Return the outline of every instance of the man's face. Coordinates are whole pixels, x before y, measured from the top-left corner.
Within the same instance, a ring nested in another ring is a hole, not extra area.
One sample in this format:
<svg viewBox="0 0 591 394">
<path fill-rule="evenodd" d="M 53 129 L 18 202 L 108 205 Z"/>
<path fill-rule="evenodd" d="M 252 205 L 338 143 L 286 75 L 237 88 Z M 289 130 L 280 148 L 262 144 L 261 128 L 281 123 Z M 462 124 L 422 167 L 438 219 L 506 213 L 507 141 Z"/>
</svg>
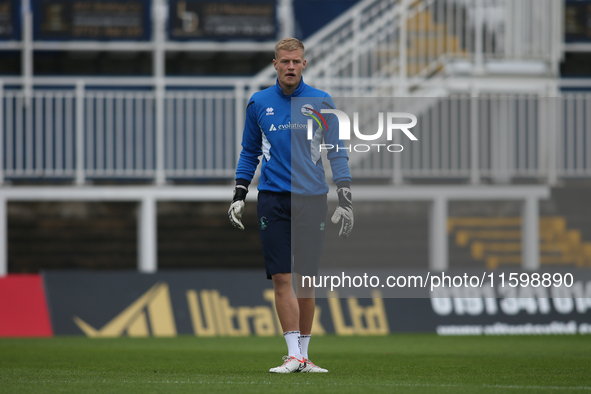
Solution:
<svg viewBox="0 0 591 394">
<path fill-rule="evenodd" d="M 273 61 L 274 66 L 278 73 L 278 77 L 279 83 L 282 88 L 287 88 L 289 89 L 297 87 L 301 79 L 302 70 L 305 68 L 306 62 L 303 58 L 301 50 L 295 50 L 291 51 L 283 50 L 279 50 L 277 56 Z"/>
</svg>

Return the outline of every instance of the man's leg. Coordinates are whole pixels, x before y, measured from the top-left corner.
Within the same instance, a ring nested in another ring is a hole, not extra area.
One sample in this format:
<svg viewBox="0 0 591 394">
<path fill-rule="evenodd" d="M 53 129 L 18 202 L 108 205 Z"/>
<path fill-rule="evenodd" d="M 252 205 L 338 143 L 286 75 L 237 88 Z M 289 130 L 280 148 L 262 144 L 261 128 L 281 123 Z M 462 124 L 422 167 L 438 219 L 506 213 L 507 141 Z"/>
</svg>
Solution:
<svg viewBox="0 0 591 394">
<path fill-rule="evenodd" d="M 295 200 L 296 209 L 292 208 L 292 222 L 295 215 L 295 242 L 292 247 L 292 253 L 294 253 L 294 270 L 298 272 L 296 285 L 298 302 L 300 310 L 300 346 L 303 357 L 307 360 L 306 367 L 302 372 L 328 372 L 327 370 L 319 367 L 308 360 L 308 352 L 315 311 L 315 290 L 312 283 L 308 281 L 303 281 L 302 276 L 313 277 L 317 275 L 324 242 L 324 233 L 327 210 L 326 195 L 300 198 Z"/>
<path fill-rule="evenodd" d="M 298 298 L 298 302 L 300 311 L 300 349 L 302 356 L 306 359 L 308 359 L 308 349 L 309 343 L 311 336 L 311 332 L 314 315 L 315 307 L 315 300 L 312 298 Z"/>
<path fill-rule="evenodd" d="M 291 273 L 280 273 L 272 276 L 272 279 L 274 288 L 276 308 L 283 332 L 296 331 L 300 331 L 300 308 L 298 304 L 298 300 L 293 293 L 292 281 L 292 277 Z"/>
<path fill-rule="evenodd" d="M 298 291 L 298 298 L 295 298 L 292 285 L 292 274 L 276 274 L 272 276 L 274 288 L 276 308 L 282 328 L 284 333 L 297 332 L 301 335 L 306 337 L 308 343 L 311 333 L 315 309 L 314 289 L 302 287 L 301 283 L 297 283 Z M 291 353 L 296 349 L 288 349 L 289 355 L 299 357 L 300 350 L 297 355 Z M 296 274 L 296 278 L 301 281 L 301 275 Z M 289 348 L 289 338 L 285 337 Z M 303 356 L 307 358 L 307 353 Z M 305 351 L 307 352 L 307 345 Z"/>
<path fill-rule="evenodd" d="M 295 273 L 296 280 L 297 298 L 297 302 L 299 306 L 299 327 L 302 335 L 310 335 L 315 311 L 315 291 L 314 287 L 310 287 L 308 282 L 304 283 L 302 281 L 302 275 Z"/>
<path fill-rule="evenodd" d="M 291 280 L 292 276 L 291 273 L 280 273 L 272 275 L 272 279 L 274 287 L 276 309 L 282 328 L 288 349 L 288 356 L 284 357 L 285 363 L 278 367 L 270 369 L 270 372 L 279 373 L 285 373 L 298 372 L 304 369 L 306 365 L 304 359 L 301 354 L 300 345 L 299 317 L 300 315 L 298 302 L 294 293 Z"/>
<path fill-rule="evenodd" d="M 291 211 L 290 197 L 281 194 L 264 192 L 259 192 L 258 198 L 257 211 L 259 218 L 259 227 L 267 277 L 273 281 L 276 304 L 276 308 L 288 348 L 288 356 L 284 356 L 284 364 L 268 371 L 276 373 L 284 373 L 297 372 L 305 366 L 300 353 L 299 342 L 299 307 L 293 293 L 291 282 Z"/>
<path fill-rule="evenodd" d="M 297 287 L 297 299 L 300 311 L 300 347 L 302 355 L 304 358 L 308 359 L 308 346 L 310 341 L 315 309 L 315 289 L 302 282 L 302 275 L 296 273 Z"/>
<path fill-rule="evenodd" d="M 313 323 L 315 308 L 314 288 L 303 288 L 298 285 L 298 302 L 300 313 L 300 347 L 302 356 L 306 359 L 306 367 L 300 372 L 328 372 L 328 370 L 317 366 L 308 359 L 308 349 L 311 338 L 311 332 Z"/>
<path fill-rule="evenodd" d="M 310 335 L 314 316 L 315 306 L 315 298 L 299 298 L 297 299 L 299 306 L 299 322 L 300 330 L 302 335 Z"/>
</svg>

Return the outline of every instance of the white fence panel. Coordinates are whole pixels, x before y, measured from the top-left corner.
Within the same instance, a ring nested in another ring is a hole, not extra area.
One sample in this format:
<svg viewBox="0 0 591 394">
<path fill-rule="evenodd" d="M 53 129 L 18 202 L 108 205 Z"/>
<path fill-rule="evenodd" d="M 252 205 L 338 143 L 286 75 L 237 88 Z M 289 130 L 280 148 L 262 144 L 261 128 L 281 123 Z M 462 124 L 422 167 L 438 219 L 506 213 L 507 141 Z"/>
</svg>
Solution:
<svg viewBox="0 0 591 394">
<path fill-rule="evenodd" d="M 72 177 L 74 173 L 75 153 L 74 149 L 75 143 L 74 127 L 75 121 L 75 93 L 65 91 L 50 92 L 36 91 L 30 99 L 26 99 L 21 91 L 14 91 L 3 89 L 2 106 L 3 113 L 0 118 L 3 124 L 0 128 L 3 132 L 3 141 L 2 164 L 4 168 L 4 176 L 30 178 L 67 178 Z"/>
<path fill-rule="evenodd" d="M 155 173 L 155 126 L 154 94 L 150 92 L 119 92 L 87 91 L 85 95 L 85 172 L 87 178 L 152 178 Z"/>
<path fill-rule="evenodd" d="M 559 159 L 558 168 L 558 175 L 567 178 L 591 177 L 591 94 L 587 93 L 569 93 L 563 98 L 561 107 L 562 125 L 559 135 L 558 144 Z"/>
<path fill-rule="evenodd" d="M 414 130 L 420 142 L 406 145 L 404 152 L 388 155 L 371 153 L 352 158 L 350 164 L 353 175 L 358 179 L 386 179 L 429 180 L 444 178 L 460 182 L 509 183 L 517 179 L 528 179 L 543 182 L 555 174 L 560 178 L 587 178 L 591 176 L 591 94 L 564 92 L 561 97 L 547 98 L 532 93 L 504 94 L 482 92 L 476 99 L 465 92 L 429 99 L 413 98 L 424 101 L 417 113 L 418 123 Z M 233 179 L 240 146 L 241 131 L 236 128 L 243 123 L 245 97 L 234 90 L 196 90 L 166 91 L 164 99 L 164 180 Z M 66 90 L 38 90 L 27 100 L 21 91 L 2 89 L 0 123 L 2 179 L 75 180 L 77 172 L 76 92 Z M 85 90 L 82 102 L 82 180 L 109 179 L 154 181 L 157 174 L 155 96 L 151 91 L 119 91 Z M 355 84 L 340 90 L 353 96 Z M 559 118 L 555 127 L 552 123 L 551 115 Z"/>
</svg>

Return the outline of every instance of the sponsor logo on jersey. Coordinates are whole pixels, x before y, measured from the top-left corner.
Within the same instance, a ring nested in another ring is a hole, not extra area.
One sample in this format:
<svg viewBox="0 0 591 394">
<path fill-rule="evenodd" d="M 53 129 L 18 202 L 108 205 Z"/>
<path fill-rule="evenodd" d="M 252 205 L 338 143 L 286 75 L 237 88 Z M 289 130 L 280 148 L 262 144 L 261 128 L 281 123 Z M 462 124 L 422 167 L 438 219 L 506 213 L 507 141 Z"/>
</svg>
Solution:
<svg viewBox="0 0 591 394">
<path fill-rule="evenodd" d="M 272 123 L 268 131 L 285 130 L 303 130 L 307 129 L 307 125 L 299 122 L 293 123 L 289 123 L 276 126 Z"/>
<path fill-rule="evenodd" d="M 286 124 L 280 125 L 278 127 L 279 130 L 292 130 L 296 129 L 303 130 L 307 129 L 307 125 L 299 122 L 293 123 L 292 124 L 291 122 Z"/>
<path fill-rule="evenodd" d="M 267 116 L 274 115 L 274 109 L 272 107 L 268 107 L 266 110 L 266 114 Z"/>
</svg>

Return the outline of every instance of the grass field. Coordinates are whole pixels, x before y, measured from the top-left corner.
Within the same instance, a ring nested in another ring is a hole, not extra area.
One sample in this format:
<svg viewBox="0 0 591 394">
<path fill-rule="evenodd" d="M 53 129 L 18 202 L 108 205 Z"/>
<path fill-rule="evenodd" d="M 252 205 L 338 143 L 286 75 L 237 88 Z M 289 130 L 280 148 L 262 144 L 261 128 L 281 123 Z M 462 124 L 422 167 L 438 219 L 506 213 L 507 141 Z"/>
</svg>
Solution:
<svg viewBox="0 0 591 394">
<path fill-rule="evenodd" d="M 281 364 L 281 356 L 286 353 L 283 338 L 199 338 L 195 337 L 91 339 L 80 337 L 62 337 L 43 339 L 0 339 L 0 393 L 74 392 L 110 392 L 133 393 L 162 392 L 253 393 L 390 393 L 394 392 L 417 393 L 591 393 L 591 336 L 465 337 L 442 337 L 426 334 L 405 334 L 382 337 L 316 337 L 312 339 L 310 358 L 318 364 L 330 370 L 329 374 L 269 374 L 267 369 Z"/>
</svg>

